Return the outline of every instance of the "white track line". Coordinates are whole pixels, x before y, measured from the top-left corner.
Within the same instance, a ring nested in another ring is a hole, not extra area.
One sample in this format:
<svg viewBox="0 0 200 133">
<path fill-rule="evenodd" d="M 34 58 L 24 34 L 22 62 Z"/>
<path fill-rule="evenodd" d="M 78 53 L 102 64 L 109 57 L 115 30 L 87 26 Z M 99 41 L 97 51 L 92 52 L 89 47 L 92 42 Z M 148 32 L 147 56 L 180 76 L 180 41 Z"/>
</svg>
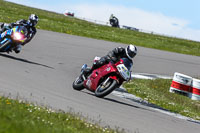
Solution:
<svg viewBox="0 0 200 133">
<path fill-rule="evenodd" d="M 158 78 L 167 79 L 171 79 L 174 77 L 168 76 L 154 74 L 142 73 L 133 73 L 132 76 L 132 78 L 141 79 L 154 79 Z"/>
</svg>

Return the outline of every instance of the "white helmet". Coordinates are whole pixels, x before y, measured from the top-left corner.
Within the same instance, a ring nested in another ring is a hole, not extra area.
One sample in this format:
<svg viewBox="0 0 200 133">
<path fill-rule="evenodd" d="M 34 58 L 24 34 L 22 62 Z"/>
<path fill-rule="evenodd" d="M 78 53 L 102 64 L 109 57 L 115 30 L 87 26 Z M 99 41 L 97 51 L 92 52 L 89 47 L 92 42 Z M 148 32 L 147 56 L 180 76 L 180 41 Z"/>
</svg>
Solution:
<svg viewBox="0 0 200 133">
<path fill-rule="evenodd" d="M 133 59 L 131 58 L 134 58 L 137 53 L 137 49 L 134 45 L 130 44 L 131 45 L 127 46 L 125 50 L 126 52 L 127 57 L 131 60 Z"/>
<path fill-rule="evenodd" d="M 35 26 L 37 24 L 38 20 L 38 16 L 34 14 L 31 14 L 29 17 L 29 21 L 31 26 Z"/>
</svg>

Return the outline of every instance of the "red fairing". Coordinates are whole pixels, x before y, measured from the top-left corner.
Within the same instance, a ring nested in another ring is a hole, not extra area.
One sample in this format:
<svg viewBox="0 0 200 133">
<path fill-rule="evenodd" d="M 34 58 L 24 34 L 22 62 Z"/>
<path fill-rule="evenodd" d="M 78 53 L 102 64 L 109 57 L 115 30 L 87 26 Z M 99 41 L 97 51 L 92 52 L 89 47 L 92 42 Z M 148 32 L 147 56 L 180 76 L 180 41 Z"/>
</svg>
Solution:
<svg viewBox="0 0 200 133">
<path fill-rule="evenodd" d="M 121 60 L 115 64 L 112 63 L 106 64 L 103 66 L 93 71 L 91 75 L 84 81 L 84 86 L 88 89 L 92 91 L 95 91 L 98 86 L 101 79 L 108 76 L 112 79 L 116 80 L 119 84 L 122 84 L 123 80 L 124 81 L 121 77 L 116 67 L 118 65 L 123 63 L 123 61 Z"/>
</svg>

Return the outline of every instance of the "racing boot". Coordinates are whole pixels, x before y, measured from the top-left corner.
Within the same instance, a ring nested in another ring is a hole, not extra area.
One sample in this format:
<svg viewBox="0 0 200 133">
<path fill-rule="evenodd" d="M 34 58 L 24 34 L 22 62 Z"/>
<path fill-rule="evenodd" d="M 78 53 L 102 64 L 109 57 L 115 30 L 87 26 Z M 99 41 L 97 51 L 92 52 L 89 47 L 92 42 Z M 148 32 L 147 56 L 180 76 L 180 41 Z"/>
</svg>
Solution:
<svg viewBox="0 0 200 133">
<path fill-rule="evenodd" d="M 20 44 L 18 45 L 12 50 L 16 51 L 14 52 L 18 54 L 18 52 L 19 54 L 22 48 L 22 45 Z"/>
</svg>

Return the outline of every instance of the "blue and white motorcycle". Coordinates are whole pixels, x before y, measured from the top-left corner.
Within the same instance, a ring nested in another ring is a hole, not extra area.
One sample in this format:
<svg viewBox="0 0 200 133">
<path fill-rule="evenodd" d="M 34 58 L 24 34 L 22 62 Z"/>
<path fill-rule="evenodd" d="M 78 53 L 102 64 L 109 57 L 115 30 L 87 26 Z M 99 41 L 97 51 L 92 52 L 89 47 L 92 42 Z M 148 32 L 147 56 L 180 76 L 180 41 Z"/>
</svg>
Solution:
<svg viewBox="0 0 200 133">
<path fill-rule="evenodd" d="M 8 53 L 15 49 L 17 46 L 18 45 L 23 43 L 27 38 L 28 31 L 26 27 L 22 26 L 16 26 L 12 28 L 5 31 L 1 34 L 0 35 L 0 52 L 6 52 Z"/>
</svg>

